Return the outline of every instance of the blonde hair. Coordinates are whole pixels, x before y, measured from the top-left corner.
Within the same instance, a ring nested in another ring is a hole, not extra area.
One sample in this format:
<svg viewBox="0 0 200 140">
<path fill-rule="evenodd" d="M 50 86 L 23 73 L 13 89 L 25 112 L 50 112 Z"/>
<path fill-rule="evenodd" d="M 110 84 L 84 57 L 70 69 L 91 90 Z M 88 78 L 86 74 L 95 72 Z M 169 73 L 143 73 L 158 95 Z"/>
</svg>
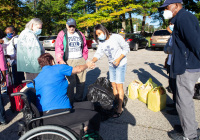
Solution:
<svg viewBox="0 0 200 140">
<path fill-rule="evenodd" d="M 36 24 L 43 24 L 43 22 L 38 18 L 34 18 L 32 19 L 26 24 L 25 28 L 27 28 L 31 30 L 32 30 L 32 26 Z"/>
</svg>

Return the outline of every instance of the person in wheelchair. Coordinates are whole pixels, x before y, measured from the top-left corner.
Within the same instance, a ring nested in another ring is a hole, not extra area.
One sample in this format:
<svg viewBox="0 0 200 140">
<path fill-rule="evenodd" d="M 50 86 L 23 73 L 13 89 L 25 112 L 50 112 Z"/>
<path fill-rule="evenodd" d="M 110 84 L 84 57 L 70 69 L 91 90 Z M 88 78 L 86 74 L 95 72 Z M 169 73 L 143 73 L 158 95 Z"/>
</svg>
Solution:
<svg viewBox="0 0 200 140">
<path fill-rule="evenodd" d="M 70 110 L 70 113 L 49 118 L 43 120 L 43 125 L 53 125 L 66 126 L 70 128 L 75 131 L 80 124 L 84 124 L 84 132 L 87 133 L 97 131 L 99 131 L 100 125 L 100 115 L 98 112 L 94 111 L 94 107 L 92 103 L 88 101 L 82 102 L 75 102 L 71 107 L 70 101 L 67 95 L 68 82 L 65 76 L 70 76 L 70 75 L 79 73 L 88 68 L 95 67 L 93 63 L 89 62 L 84 65 L 80 65 L 75 67 L 73 67 L 63 64 L 56 65 L 54 59 L 52 55 L 48 53 L 43 53 L 38 59 L 39 64 L 43 70 L 39 74 L 34 80 L 35 84 L 36 96 L 36 105 L 38 109 L 42 116 Z M 33 83 L 28 83 L 26 87 L 34 87 Z"/>
</svg>

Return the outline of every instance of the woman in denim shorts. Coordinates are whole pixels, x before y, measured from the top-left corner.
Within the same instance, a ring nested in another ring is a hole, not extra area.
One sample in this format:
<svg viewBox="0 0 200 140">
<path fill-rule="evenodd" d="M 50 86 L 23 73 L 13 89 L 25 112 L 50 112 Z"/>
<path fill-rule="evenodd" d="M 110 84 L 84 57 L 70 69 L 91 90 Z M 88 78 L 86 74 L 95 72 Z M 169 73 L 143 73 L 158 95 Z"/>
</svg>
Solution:
<svg viewBox="0 0 200 140">
<path fill-rule="evenodd" d="M 114 96 L 115 95 L 117 99 L 118 97 L 119 102 L 119 106 L 115 113 L 113 117 L 115 118 L 120 116 L 123 112 L 122 106 L 124 95 L 123 84 L 125 80 L 125 77 L 127 62 L 126 54 L 130 51 L 129 45 L 127 44 L 122 36 L 117 34 L 110 34 L 106 28 L 103 25 L 99 24 L 94 27 L 94 38 L 97 43 L 99 43 L 98 49 L 97 50 L 92 60 L 92 62 L 96 62 L 105 54 L 108 58 L 109 66 L 109 70 L 110 80 L 112 84 Z"/>
</svg>

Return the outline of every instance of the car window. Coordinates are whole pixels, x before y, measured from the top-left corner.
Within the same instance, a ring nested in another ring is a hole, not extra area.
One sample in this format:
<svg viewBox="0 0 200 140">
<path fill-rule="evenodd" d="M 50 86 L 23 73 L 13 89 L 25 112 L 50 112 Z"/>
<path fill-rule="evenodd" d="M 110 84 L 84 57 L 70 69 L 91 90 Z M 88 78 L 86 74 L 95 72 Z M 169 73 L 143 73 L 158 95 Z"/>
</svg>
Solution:
<svg viewBox="0 0 200 140">
<path fill-rule="evenodd" d="M 170 35 L 170 33 L 166 30 L 158 30 L 160 31 L 155 31 L 154 34 L 154 36 L 161 36 L 166 35 Z"/>
<path fill-rule="evenodd" d="M 56 36 L 51 36 L 47 38 L 45 39 L 47 40 L 56 39 L 58 37 Z"/>
<path fill-rule="evenodd" d="M 39 37 L 39 41 L 42 41 L 46 39 L 48 37 Z"/>
</svg>

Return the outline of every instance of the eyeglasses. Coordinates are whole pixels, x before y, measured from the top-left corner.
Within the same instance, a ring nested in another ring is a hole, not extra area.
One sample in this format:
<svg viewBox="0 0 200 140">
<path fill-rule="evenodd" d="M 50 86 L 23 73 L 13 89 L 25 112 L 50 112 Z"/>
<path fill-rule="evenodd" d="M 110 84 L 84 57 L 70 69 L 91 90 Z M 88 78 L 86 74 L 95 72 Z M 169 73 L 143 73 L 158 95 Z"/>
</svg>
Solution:
<svg viewBox="0 0 200 140">
<path fill-rule="evenodd" d="M 77 28 L 74 26 L 69 26 L 69 28 Z"/>
</svg>

